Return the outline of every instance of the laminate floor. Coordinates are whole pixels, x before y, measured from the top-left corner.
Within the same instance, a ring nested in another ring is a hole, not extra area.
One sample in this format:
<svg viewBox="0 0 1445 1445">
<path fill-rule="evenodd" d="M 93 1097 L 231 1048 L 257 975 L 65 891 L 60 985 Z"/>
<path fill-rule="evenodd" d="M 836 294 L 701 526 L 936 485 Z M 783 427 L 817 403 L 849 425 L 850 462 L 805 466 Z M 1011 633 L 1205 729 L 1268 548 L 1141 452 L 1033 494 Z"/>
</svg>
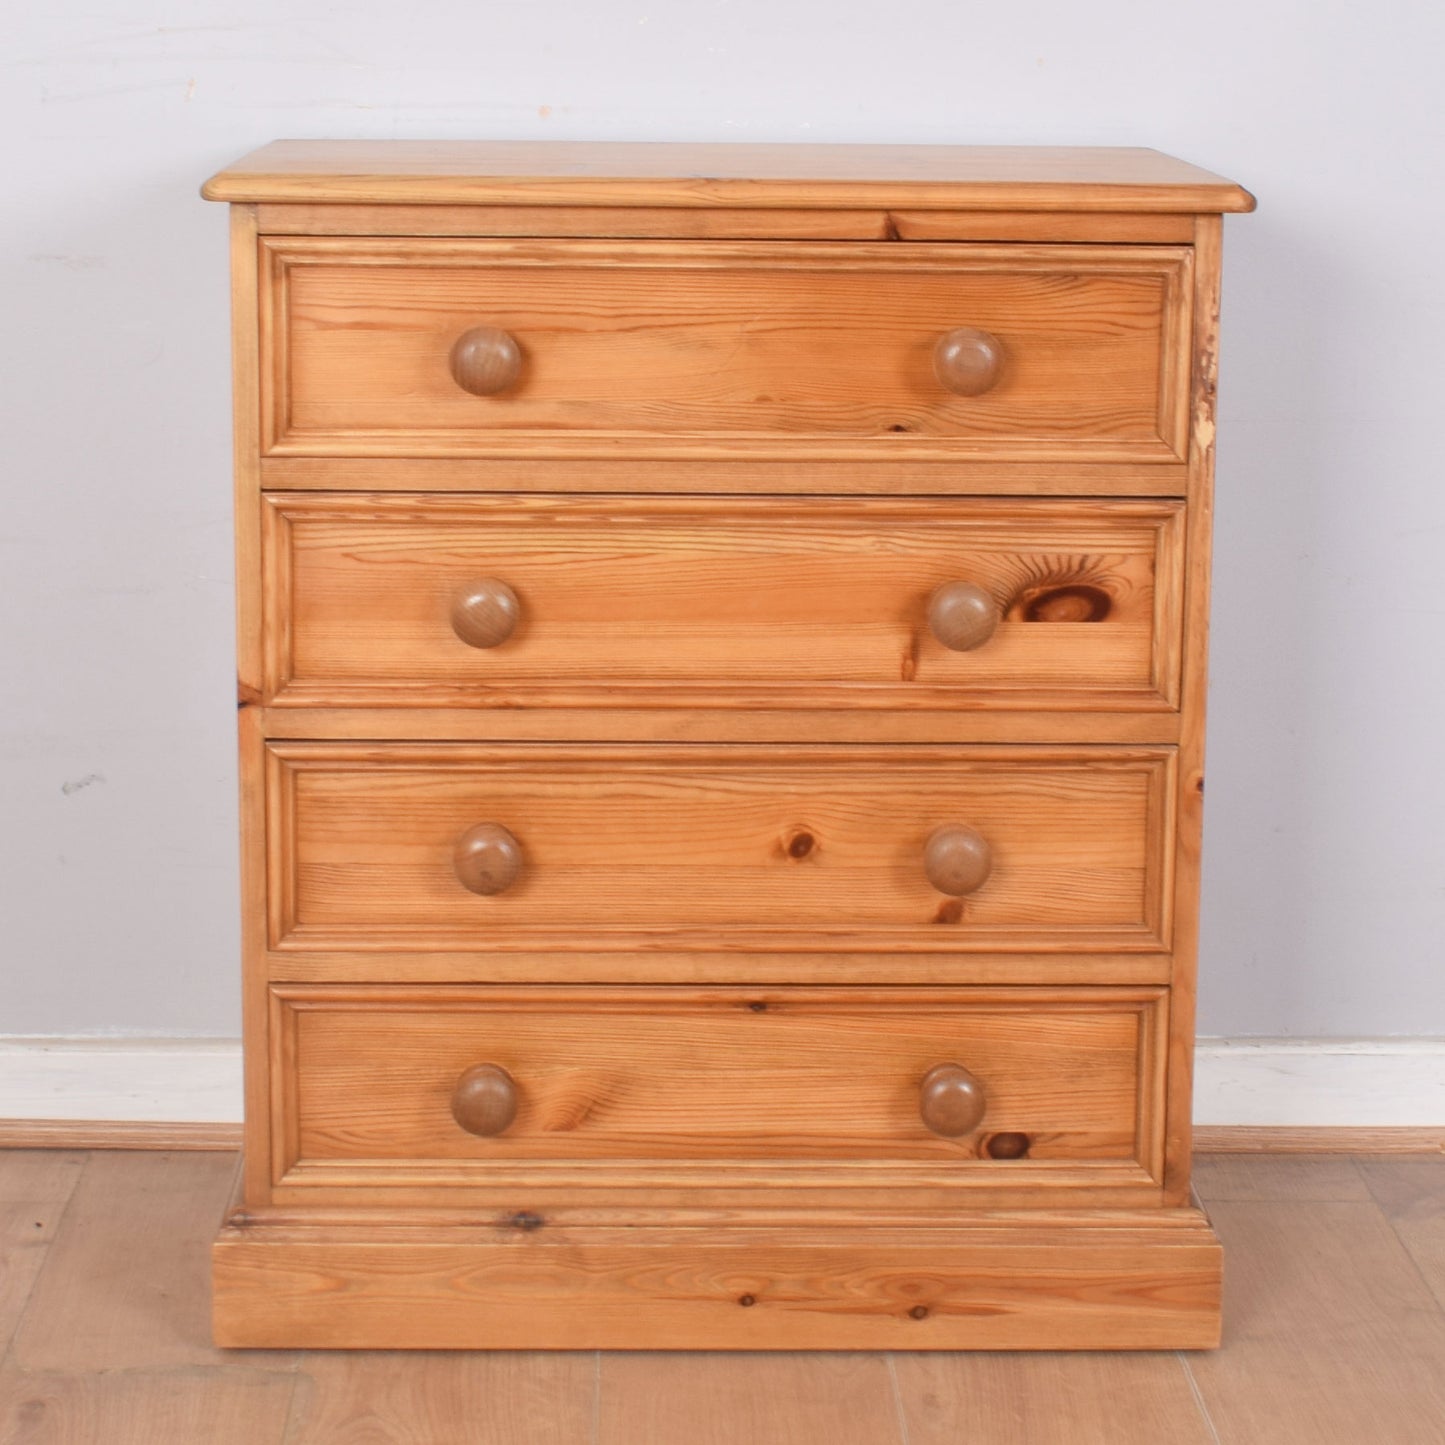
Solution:
<svg viewBox="0 0 1445 1445">
<path fill-rule="evenodd" d="M 1212 1155 L 1199 1159 L 1196 1182 L 1227 1248 L 1225 1345 L 1219 1352 L 1159 1354 L 783 1354 L 222 1352 L 207 1338 L 207 1245 L 228 1191 L 235 1159 L 222 1153 L 0 1151 L 0 1445 L 784 1445 L 1406 1445 L 1445 1445 L 1445 1157 Z"/>
</svg>

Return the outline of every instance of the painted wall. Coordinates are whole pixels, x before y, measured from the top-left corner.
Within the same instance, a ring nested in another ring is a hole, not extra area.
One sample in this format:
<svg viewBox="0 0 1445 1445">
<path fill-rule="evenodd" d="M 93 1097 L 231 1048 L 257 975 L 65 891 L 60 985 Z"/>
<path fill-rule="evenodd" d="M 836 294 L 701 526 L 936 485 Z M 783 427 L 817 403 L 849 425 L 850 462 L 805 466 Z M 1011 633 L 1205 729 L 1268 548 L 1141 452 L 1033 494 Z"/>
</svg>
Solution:
<svg viewBox="0 0 1445 1445">
<path fill-rule="evenodd" d="M 129 4 L 51 0 L 8 16 L 0 131 L 7 137 L 0 246 L 7 341 L 0 352 L 5 502 L 0 517 L 0 617 L 3 621 L 0 1033 L 235 1034 L 237 1026 L 225 215 L 196 197 L 205 175 L 275 135 L 1150 144 L 1233 176 L 1259 194 L 1260 212 L 1228 222 L 1201 1025 L 1206 1033 L 1237 1035 L 1445 1034 L 1445 791 L 1441 557 L 1445 528 L 1441 414 L 1445 149 L 1438 75 L 1445 11 L 1424 1 L 1228 0 L 1203 8 L 1124 0 L 1003 6 L 959 0 L 897 0 L 882 9 L 798 0 L 699 0 L 669 5 L 590 0 L 324 4 L 319 0 Z"/>
</svg>

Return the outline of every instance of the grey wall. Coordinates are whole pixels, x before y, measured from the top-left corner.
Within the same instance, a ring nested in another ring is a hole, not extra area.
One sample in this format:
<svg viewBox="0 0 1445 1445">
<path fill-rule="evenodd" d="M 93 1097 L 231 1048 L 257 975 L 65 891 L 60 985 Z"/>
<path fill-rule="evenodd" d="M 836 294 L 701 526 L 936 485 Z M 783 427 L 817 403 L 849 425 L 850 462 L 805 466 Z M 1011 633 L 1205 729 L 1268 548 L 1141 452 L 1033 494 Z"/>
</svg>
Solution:
<svg viewBox="0 0 1445 1445">
<path fill-rule="evenodd" d="M 431 136 L 1148 144 L 1222 171 L 1257 191 L 1262 210 L 1227 223 L 1217 583 L 1201 1025 L 1228 1034 L 1445 1034 L 1445 847 L 1441 847 L 1442 553 L 1445 540 L 1440 414 L 1445 157 L 1438 72 L 1445 12 L 1429 1 L 1227 0 L 1205 7 L 1125 0 L 997 5 L 964 0 L 897 0 L 883 7 L 791 0 L 634 4 L 613 0 L 477 0 L 127 4 L 48 0 L 8 18 L 0 117 L 6 152 L 3 183 L 3 625 L 0 1034 L 237 1032 L 225 215 L 195 195 L 205 175 L 254 145 L 279 136 Z"/>
</svg>

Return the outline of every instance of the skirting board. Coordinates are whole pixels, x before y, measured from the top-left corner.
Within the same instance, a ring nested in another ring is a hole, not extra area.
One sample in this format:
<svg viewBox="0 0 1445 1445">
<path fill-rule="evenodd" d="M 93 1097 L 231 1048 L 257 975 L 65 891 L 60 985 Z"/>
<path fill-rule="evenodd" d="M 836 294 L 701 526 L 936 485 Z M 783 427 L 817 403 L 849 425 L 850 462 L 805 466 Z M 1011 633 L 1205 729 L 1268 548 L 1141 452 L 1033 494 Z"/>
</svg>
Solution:
<svg viewBox="0 0 1445 1445">
<path fill-rule="evenodd" d="M 1196 1068 L 1196 1144 L 1201 1149 L 1381 1149 L 1434 1152 L 1445 1149 L 1445 1040 L 1408 1039 L 1354 1040 L 1201 1039 Z M 239 1144 L 241 1111 L 240 1044 L 231 1040 L 60 1039 L 0 1038 L 0 1147 L 234 1148 Z"/>
</svg>

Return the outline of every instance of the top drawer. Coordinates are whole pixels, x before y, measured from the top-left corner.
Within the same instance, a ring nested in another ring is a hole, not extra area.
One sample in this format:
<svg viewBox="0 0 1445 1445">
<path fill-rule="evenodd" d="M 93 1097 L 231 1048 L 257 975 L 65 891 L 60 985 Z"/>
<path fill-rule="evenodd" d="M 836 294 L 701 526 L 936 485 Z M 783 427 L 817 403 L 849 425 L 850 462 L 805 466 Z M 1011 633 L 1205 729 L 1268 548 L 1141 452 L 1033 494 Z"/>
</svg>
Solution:
<svg viewBox="0 0 1445 1445">
<path fill-rule="evenodd" d="M 1191 251 L 1186 247 L 1017 246 L 918 244 L 511 241 L 266 238 L 261 241 L 261 385 L 264 451 L 291 456 L 717 456 L 1177 462 L 1186 453 Z"/>
</svg>

